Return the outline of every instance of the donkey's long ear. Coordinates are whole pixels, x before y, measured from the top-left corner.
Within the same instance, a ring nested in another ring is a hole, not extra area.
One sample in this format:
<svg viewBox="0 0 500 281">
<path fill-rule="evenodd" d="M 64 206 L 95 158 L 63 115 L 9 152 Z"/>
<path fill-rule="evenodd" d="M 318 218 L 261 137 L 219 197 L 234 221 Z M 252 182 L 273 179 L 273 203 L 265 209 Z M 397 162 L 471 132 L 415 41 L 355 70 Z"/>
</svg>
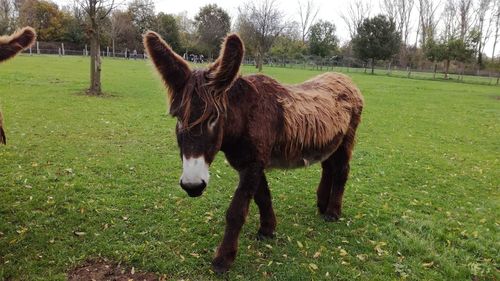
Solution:
<svg viewBox="0 0 500 281">
<path fill-rule="evenodd" d="M 221 90 L 229 88 L 232 83 L 237 77 L 244 53 L 244 46 L 242 41 L 237 34 L 232 34 L 227 36 L 221 50 L 220 56 L 212 66 L 211 69 L 211 80 L 210 84 Z"/>
<path fill-rule="evenodd" d="M 18 53 L 24 49 L 29 47 L 35 42 L 36 38 L 36 34 L 33 28 L 29 27 L 25 27 L 17 32 L 10 36 L 4 36 L 0 37 L 0 62 L 8 59 L 14 56 Z"/>
<path fill-rule="evenodd" d="M 171 48 L 156 32 L 148 31 L 144 36 L 144 45 L 147 52 L 170 91 L 170 98 L 173 99 L 172 94 L 182 90 L 191 72 L 190 68 L 183 58 L 176 54 Z"/>
</svg>

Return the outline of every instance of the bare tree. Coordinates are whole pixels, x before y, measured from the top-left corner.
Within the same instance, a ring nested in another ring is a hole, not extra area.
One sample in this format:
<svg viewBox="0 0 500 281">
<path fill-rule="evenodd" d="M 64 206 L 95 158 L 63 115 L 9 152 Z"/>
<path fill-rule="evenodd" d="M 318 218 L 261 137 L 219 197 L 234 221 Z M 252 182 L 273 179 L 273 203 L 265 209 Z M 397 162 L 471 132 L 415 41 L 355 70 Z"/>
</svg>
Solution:
<svg viewBox="0 0 500 281">
<path fill-rule="evenodd" d="M 434 38 L 438 21 L 436 18 L 436 12 L 440 4 L 432 0 L 419 0 L 418 13 L 419 11 L 419 29 L 421 37 L 421 46 L 425 46 L 426 43 L 429 38 Z"/>
<path fill-rule="evenodd" d="M 276 0 L 262 0 L 258 3 L 252 2 L 248 2 L 238 8 L 239 12 L 237 25 L 240 32 L 248 44 L 254 44 L 253 48 L 256 56 L 256 65 L 260 72 L 262 69 L 263 61 L 265 56 L 271 47 L 276 37 L 280 35 L 287 25 L 284 22 L 284 15 L 277 5 Z"/>
<path fill-rule="evenodd" d="M 496 48 L 500 35 L 500 0 L 496 0 L 494 4 L 494 11 L 493 16 L 495 24 L 495 28 L 492 52 L 492 56 L 491 57 L 493 62 L 495 58 L 495 54 Z"/>
<path fill-rule="evenodd" d="M 458 33 L 458 29 L 456 21 L 457 21 L 457 9 L 456 5 L 455 0 L 448 0 L 445 4 L 443 11 L 441 15 L 441 20 L 442 18 L 444 28 L 443 31 L 443 39 L 446 41 L 451 39 L 452 38 L 456 37 L 457 33 Z"/>
<path fill-rule="evenodd" d="M 396 26 L 396 30 L 400 33 L 402 43 L 400 46 L 399 56 L 400 64 L 406 59 L 409 36 L 411 29 L 411 13 L 413 9 L 414 4 L 414 0 L 382 0 L 381 7 L 384 13 L 395 22 Z"/>
<path fill-rule="evenodd" d="M 310 30 L 311 26 L 315 23 L 316 18 L 319 11 L 319 7 L 315 7 L 313 0 L 308 0 L 305 6 L 302 5 L 304 4 L 300 1 L 298 2 L 299 8 L 298 12 L 299 12 L 302 41 L 304 44 L 308 37 Z"/>
<path fill-rule="evenodd" d="M 401 36 L 402 42 L 406 45 L 408 44 L 408 40 L 411 29 L 411 16 L 414 5 L 414 0 L 395 0 L 397 12 L 397 15 L 395 19 L 397 27 L 397 29 Z"/>
<path fill-rule="evenodd" d="M 492 0 L 480 0 L 479 5 L 477 12 L 478 20 L 476 29 L 478 30 L 479 40 L 477 50 L 477 56 L 478 54 L 477 61 L 480 68 L 483 63 L 483 58 L 482 56 L 486 43 L 491 35 L 492 30 L 491 28 L 494 18 L 491 13 L 489 17 L 489 21 L 487 18 L 488 14 L 491 9 Z"/>
<path fill-rule="evenodd" d="M 371 2 L 367 2 L 362 0 L 354 0 L 350 5 L 347 10 L 347 14 L 341 14 L 341 17 L 345 23 L 348 29 L 350 34 L 351 40 L 356 36 L 358 28 L 363 22 L 363 20 L 370 17 L 371 7 Z"/>
<path fill-rule="evenodd" d="M 11 33 L 13 17 L 12 18 L 13 8 L 13 4 L 11 0 L 0 0 L 0 34 Z"/>
<path fill-rule="evenodd" d="M 464 41 L 473 24 L 473 0 L 458 0 L 457 7 L 459 26 L 460 34 L 459 32 L 460 38 L 460 39 Z"/>
<path fill-rule="evenodd" d="M 100 35 L 102 24 L 106 18 L 116 6 L 115 4 L 115 0 L 75 0 L 76 4 L 84 11 L 88 18 L 89 24 L 87 29 L 90 42 L 90 86 L 87 92 L 90 95 L 102 95 L 101 82 L 101 69 L 100 46 Z"/>
<path fill-rule="evenodd" d="M 138 32 L 133 25 L 133 20 L 131 16 L 127 11 L 116 10 L 111 13 L 110 19 L 110 23 L 109 34 L 111 39 L 112 49 L 112 56 L 115 57 L 116 51 L 116 45 L 121 43 L 118 41 L 131 41 L 129 40 L 123 40 L 127 37 L 131 37 L 135 39 L 136 35 Z M 128 45 L 127 43 L 127 48 L 131 48 Z"/>
</svg>

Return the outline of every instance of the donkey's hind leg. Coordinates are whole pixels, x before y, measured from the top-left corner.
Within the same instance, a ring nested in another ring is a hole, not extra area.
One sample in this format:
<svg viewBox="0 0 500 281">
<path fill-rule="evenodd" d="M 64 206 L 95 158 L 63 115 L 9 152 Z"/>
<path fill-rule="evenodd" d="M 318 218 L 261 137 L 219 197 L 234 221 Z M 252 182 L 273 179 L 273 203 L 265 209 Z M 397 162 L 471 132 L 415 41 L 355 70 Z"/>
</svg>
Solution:
<svg viewBox="0 0 500 281">
<path fill-rule="evenodd" d="M 339 219 L 341 214 L 342 202 L 345 187 L 350 169 L 350 161 L 354 145 L 355 131 L 359 122 L 359 118 L 354 118 L 351 122 L 351 127 L 345 137 L 341 144 L 331 157 L 333 161 L 333 183 L 327 209 L 324 214 L 324 219 L 327 221 L 335 221 Z"/>
<path fill-rule="evenodd" d="M 257 234 L 258 239 L 273 238 L 276 225 L 276 219 L 274 211 L 273 211 L 271 195 L 265 175 L 263 174 L 258 188 L 254 196 L 254 199 L 259 208 L 260 218 L 260 227 Z"/>
<path fill-rule="evenodd" d="M 320 214 L 324 214 L 326 211 L 328 206 L 333 184 L 333 177 L 334 165 L 333 156 L 331 156 L 321 163 L 322 167 L 322 173 L 321 180 L 317 189 L 317 206 Z"/>
<path fill-rule="evenodd" d="M 350 168 L 349 162 L 351 153 L 344 145 L 341 145 L 336 152 L 332 155 L 333 161 L 333 183 L 328 205 L 324 214 L 324 219 L 327 221 L 335 221 L 339 219 L 341 214 L 342 203 L 343 195 Z"/>
</svg>

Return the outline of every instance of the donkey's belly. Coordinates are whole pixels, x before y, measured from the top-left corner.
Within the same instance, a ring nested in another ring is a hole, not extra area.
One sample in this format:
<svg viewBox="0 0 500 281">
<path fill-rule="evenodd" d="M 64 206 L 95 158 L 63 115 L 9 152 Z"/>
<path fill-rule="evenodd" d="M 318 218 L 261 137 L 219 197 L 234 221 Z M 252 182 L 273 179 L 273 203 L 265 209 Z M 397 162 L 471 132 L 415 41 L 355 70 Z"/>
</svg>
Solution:
<svg viewBox="0 0 500 281">
<path fill-rule="evenodd" d="M 273 150 L 269 167 L 272 168 L 296 168 L 303 167 L 311 165 L 315 163 L 322 162 L 330 157 L 338 148 L 343 138 L 343 135 L 336 135 L 326 146 L 319 148 L 305 148 L 300 151 L 294 153 L 288 154 L 284 153 L 283 149 L 280 148 L 283 146 L 278 146 Z"/>
<path fill-rule="evenodd" d="M 321 153 L 319 152 L 315 152 L 305 153 L 300 156 L 302 157 L 295 157 L 292 159 L 288 159 L 282 156 L 282 157 L 277 155 L 272 157 L 271 160 L 270 168 L 284 168 L 286 169 L 291 168 L 296 168 L 308 166 L 325 160 L 331 156 L 335 151 L 329 151 Z"/>
</svg>

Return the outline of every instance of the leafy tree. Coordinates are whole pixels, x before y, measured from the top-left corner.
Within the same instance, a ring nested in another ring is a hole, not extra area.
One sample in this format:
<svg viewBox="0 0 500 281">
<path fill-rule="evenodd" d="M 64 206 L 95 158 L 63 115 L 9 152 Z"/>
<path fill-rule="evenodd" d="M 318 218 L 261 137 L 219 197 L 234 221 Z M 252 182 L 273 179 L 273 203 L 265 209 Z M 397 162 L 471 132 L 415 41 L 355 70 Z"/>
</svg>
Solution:
<svg viewBox="0 0 500 281">
<path fill-rule="evenodd" d="M 443 39 L 439 42 L 435 42 L 432 40 L 427 40 L 425 48 L 425 52 L 427 59 L 433 62 L 445 61 L 445 79 L 449 78 L 448 77 L 449 69 L 451 61 L 455 60 L 463 63 L 473 58 L 474 51 L 470 44 L 461 39 L 452 37 L 447 40 Z M 436 72 L 436 63 L 435 68 L 434 72 Z"/>
<path fill-rule="evenodd" d="M 207 51 L 209 56 L 217 55 L 220 49 L 220 45 L 223 39 L 230 30 L 231 24 L 231 19 L 227 12 L 215 4 L 210 4 L 201 8 L 195 18 L 195 24 L 197 28 L 197 32 L 199 37 L 199 41 Z"/>
<path fill-rule="evenodd" d="M 39 41 L 62 41 L 64 34 L 65 20 L 65 16 L 59 9 L 58 4 L 43 0 L 28 0 L 23 3 L 19 12 L 19 20 L 22 25 L 28 25 L 33 27 L 37 32 Z"/>
<path fill-rule="evenodd" d="M 500 81 L 500 58 L 499 60 L 495 60 L 495 58 L 492 58 L 492 60 L 487 62 L 485 66 L 486 69 L 490 71 L 498 73 L 497 74 L 496 85 L 499 85 Z"/>
<path fill-rule="evenodd" d="M 338 40 L 335 34 L 335 26 L 333 23 L 326 21 L 320 21 L 313 25 L 310 29 L 309 41 L 309 45 L 310 53 L 317 56 L 324 57 L 329 56 L 336 52 L 338 48 Z"/>
<path fill-rule="evenodd" d="M 430 39 L 426 40 L 426 44 L 424 47 L 424 53 L 427 59 L 432 62 L 434 63 L 434 72 L 433 77 L 435 78 L 436 73 L 437 69 L 437 63 L 443 60 L 444 58 L 445 49 L 445 45 L 441 43 L 437 42 L 435 42 L 432 38 L 428 38 Z"/>
<path fill-rule="evenodd" d="M 256 66 L 261 72 L 262 69 L 264 58 L 271 48 L 275 40 L 283 31 L 288 24 L 283 23 L 284 14 L 278 7 L 276 0 L 261 0 L 257 2 L 248 1 L 239 7 L 239 13 L 237 23 L 237 29 L 244 40 L 246 49 L 256 56 Z"/>
<path fill-rule="evenodd" d="M 396 30 L 395 24 L 392 20 L 388 20 L 384 15 L 377 15 L 379 16 L 364 20 L 357 30 L 357 34 L 353 40 L 353 50 L 357 57 L 365 61 L 371 58 L 371 64 L 372 66 L 371 73 L 374 74 L 374 60 L 387 60 L 393 57 L 399 50 L 401 40 L 400 35 Z"/>
<path fill-rule="evenodd" d="M 179 34 L 179 38 L 180 42 L 179 43 L 183 50 L 187 52 L 187 51 L 191 52 L 200 53 L 202 52 L 201 48 L 198 46 L 195 22 L 189 18 L 186 11 L 175 15 L 176 25 L 178 26 Z"/>
<path fill-rule="evenodd" d="M 286 35 L 279 35 L 276 39 L 270 51 L 270 55 L 274 57 L 279 57 L 281 60 L 283 65 L 285 66 L 285 58 L 293 58 L 300 59 L 307 51 L 306 47 L 302 41 Z"/>
<path fill-rule="evenodd" d="M 175 17 L 171 15 L 163 13 L 159 13 L 156 18 L 157 26 L 157 31 L 172 48 L 177 52 L 181 52 L 181 48 L 179 30 Z"/>
<path fill-rule="evenodd" d="M 73 13 L 69 11 L 63 11 L 64 19 L 64 32 L 62 40 L 68 42 L 74 43 L 80 46 L 84 45 L 87 39 L 85 32 L 84 25 L 83 26 L 84 19 L 83 15 L 77 11 L 73 11 Z"/>
<path fill-rule="evenodd" d="M 474 48 L 470 45 L 474 43 L 463 39 L 450 39 L 448 42 L 448 46 L 451 59 L 453 59 L 458 62 L 462 63 L 462 68 L 465 68 L 465 63 L 472 60 L 474 56 Z M 447 73 L 448 71 L 448 67 L 446 71 Z"/>
<path fill-rule="evenodd" d="M 138 30 L 139 37 L 148 30 L 155 28 L 155 22 L 156 18 L 154 10 L 155 8 L 153 0 L 133 0 L 128 7 L 128 12 L 132 19 L 133 24 Z"/>
</svg>

